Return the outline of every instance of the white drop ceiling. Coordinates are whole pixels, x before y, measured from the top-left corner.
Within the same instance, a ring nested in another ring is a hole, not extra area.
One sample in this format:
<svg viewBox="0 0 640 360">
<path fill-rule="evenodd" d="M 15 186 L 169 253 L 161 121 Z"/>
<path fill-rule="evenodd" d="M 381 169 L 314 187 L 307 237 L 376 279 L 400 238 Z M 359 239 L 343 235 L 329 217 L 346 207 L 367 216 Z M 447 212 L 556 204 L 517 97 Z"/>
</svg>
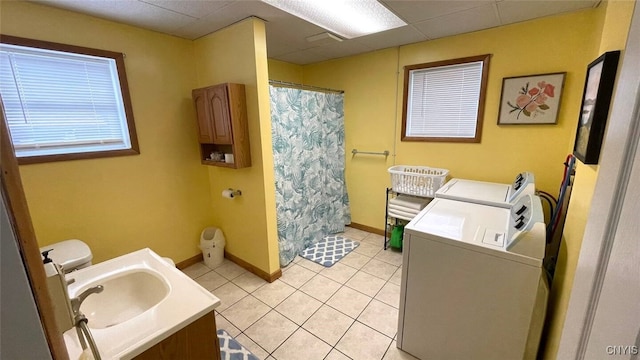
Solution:
<svg viewBox="0 0 640 360">
<path fill-rule="evenodd" d="M 245 0 L 226 1 L 214 0 L 33 0 L 37 3 L 65 9 L 188 39 L 196 39 L 252 16 L 266 20 L 268 58 L 303 65 L 368 52 L 380 49 L 424 41 L 491 28 L 532 19 L 597 7 L 601 0 L 440 0 L 380 0 L 382 4 L 408 23 L 408 25 L 384 32 L 338 42 L 309 42 L 305 38 L 327 31 L 322 28 L 259 1 Z"/>
</svg>

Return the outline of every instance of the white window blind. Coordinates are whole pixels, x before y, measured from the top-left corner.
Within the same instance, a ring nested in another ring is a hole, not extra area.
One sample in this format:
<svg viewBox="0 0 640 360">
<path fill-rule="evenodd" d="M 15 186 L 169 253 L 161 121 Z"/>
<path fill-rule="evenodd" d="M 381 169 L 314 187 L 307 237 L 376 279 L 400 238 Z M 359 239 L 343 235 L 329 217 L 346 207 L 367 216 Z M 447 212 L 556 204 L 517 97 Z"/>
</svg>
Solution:
<svg viewBox="0 0 640 360">
<path fill-rule="evenodd" d="M 461 138 L 474 138 L 476 134 L 479 101 L 482 82 L 483 61 L 411 70 L 409 74 L 408 99 L 406 117 L 406 137 Z"/>
<path fill-rule="evenodd" d="M 131 145 L 115 59 L 5 44 L 0 44 L 0 90 L 13 143 L 17 156 L 22 157 L 130 149 Z"/>
</svg>

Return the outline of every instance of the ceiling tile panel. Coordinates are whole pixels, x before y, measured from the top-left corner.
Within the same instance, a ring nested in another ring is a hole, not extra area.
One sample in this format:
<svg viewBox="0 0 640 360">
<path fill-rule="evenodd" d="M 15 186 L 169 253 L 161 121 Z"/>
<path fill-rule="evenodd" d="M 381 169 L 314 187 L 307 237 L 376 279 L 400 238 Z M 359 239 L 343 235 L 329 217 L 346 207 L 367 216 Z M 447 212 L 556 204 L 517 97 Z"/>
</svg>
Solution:
<svg viewBox="0 0 640 360">
<path fill-rule="evenodd" d="M 190 0 L 139 0 L 142 2 L 148 3 L 162 8 L 186 15 L 199 19 L 220 9 L 234 2 L 232 1 L 212 1 Z"/>
<path fill-rule="evenodd" d="M 494 3 L 494 0 L 472 0 L 468 1 L 464 0 L 414 0 L 410 1 L 404 0 L 381 0 L 382 3 L 399 16 L 409 23 L 413 23 L 442 16 L 465 10 L 482 6 Z"/>
<path fill-rule="evenodd" d="M 379 33 L 369 35 L 353 39 L 354 42 L 364 45 L 372 49 L 383 49 L 427 40 L 429 39 L 410 25 L 394 29 Z"/>
<path fill-rule="evenodd" d="M 85 0 L 48 0 L 36 2 L 43 4 L 83 13 L 110 20 L 161 32 L 169 33 L 174 30 L 188 24 L 194 20 L 192 17 L 181 14 L 146 3 L 135 0 L 121 0 L 117 1 L 101 0 L 83 1 Z"/>
<path fill-rule="evenodd" d="M 421 22 L 414 24 L 415 27 L 429 38 L 433 39 L 495 27 L 500 25 L 499 20 L 492 4 L 476 8 L 462 11 L 452 14 Z"/>
<path fill-rule="evenodd" d="M 596 2 L 592 0 L 552 1 L 544 0 L 534 0 L 522 1 L 507 0 L 496 3 L 502 24 L 507 24 L 524 21 L 536 18 L 588 8 L 592 8 Z"/>
</svg>

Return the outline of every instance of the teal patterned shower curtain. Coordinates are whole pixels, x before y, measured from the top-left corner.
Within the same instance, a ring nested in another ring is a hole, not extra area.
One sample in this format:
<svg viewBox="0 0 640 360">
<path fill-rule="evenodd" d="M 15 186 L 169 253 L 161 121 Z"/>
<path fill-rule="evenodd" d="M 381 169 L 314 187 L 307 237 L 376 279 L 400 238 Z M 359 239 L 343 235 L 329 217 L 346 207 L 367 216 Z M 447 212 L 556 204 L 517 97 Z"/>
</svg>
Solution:
<svg viewBox="0 0 640 360">
<path fill-rule="evenodd" d="M 344 174 L 345 163 L 343 94 L 318 92 L 298 89 L 270 86 L 272 133 L 275 178 L 277 221 L 279 244 L 280 263 L 283 267 L 288 264 L 304 249 L 330 234 L 344 231 L 344 226 L 350 223 L 351 219 Z"/>
</svg>

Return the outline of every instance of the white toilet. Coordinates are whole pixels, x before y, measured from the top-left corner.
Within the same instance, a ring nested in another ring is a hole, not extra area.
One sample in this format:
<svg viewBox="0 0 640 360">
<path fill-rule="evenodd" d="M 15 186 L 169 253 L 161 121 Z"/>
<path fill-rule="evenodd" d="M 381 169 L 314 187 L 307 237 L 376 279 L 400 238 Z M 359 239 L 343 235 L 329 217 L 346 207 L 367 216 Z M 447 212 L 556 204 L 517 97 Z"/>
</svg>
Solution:
<svg viewBox="0 0 640 360">
<path fill-rule="evenodd" d="M 45 246 L 40 248 L 40 252 L 51 250 L 48 255 L 49 258 L 53 260 L 54 263 L 61 265 L 65 273 L 66 273 L 93 265 L 91 261 L 93 257 L 89 246 L 81 240 L 71 239 Z"/>
<path fill-rule="evenodd" d="M 92 265 L 92 253 L 88 245 L 82 241 L 77 239 L 71 239 L 45 246 L 40 248 L 40 252 L 51 250 L 48 255 L 49 258 L 53 260 L 54 263 L 61 265 L 65 273 L 67 273 L 84 268 Z M 163 257 L 164 260 L 173 267 L 175 267 L 175 263 L 171 258 Z"/>
</svg>

